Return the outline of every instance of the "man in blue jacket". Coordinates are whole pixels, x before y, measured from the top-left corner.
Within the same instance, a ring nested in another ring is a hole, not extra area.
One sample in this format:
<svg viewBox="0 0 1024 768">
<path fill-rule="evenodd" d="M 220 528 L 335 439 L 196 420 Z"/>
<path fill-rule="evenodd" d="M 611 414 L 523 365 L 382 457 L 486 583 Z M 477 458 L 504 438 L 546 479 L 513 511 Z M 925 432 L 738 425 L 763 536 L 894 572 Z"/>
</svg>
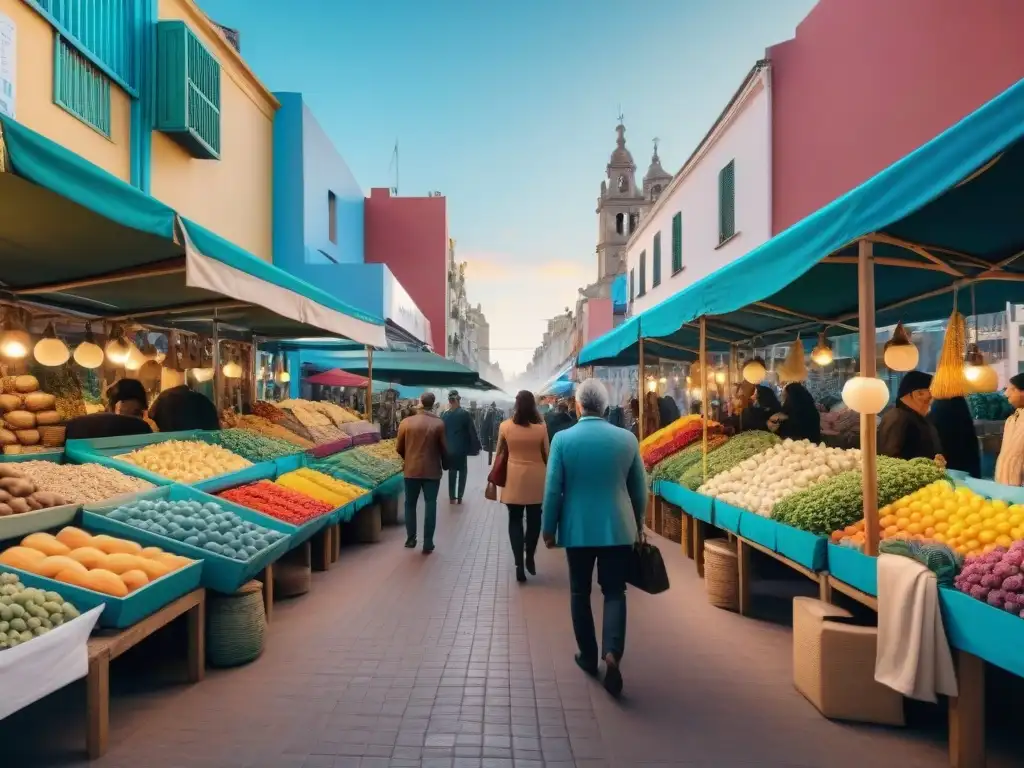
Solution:
<svg viewBox="0 0 1024 768">
<path fill-rule="evenodd" d="M 451 504 L 462 503 L 467 481 L 467 456 L 475 456 L 479 454 L 481 446 L 472 415 L 462 407 L 458 391 L 453 389 L 448 394 L 449 408 L 441 415 L 445 426 L 448 455 L 448 476 L 449 498 Z"/>
<path fill-rule="evenodd" d="M 614 427 L 602 418 L 609 401 L 607 391 L 598 379 L 588 379 L 579 386 L 576 397 L 579 420 L 575 427 L 558 433 L 552 442 L 547 467 L 542 529 L 545 545 L 565 547 L 569 567 L 572 622 L 579 650 L 575 661 L 586 673 L 596 676 L 601 657 L 607 665 L 603 685 L 612 696 L 620 695 L 623 683 L 619 666 L 624 650 L 626 626 L 626 578 L 632 548 L 643 525 L 647 499 L 645 472 L 637 440 L 627 431 Z M 599 656 L 590 596 L 595 563 L 604 599 L 602 648 Z"/>
</svg>

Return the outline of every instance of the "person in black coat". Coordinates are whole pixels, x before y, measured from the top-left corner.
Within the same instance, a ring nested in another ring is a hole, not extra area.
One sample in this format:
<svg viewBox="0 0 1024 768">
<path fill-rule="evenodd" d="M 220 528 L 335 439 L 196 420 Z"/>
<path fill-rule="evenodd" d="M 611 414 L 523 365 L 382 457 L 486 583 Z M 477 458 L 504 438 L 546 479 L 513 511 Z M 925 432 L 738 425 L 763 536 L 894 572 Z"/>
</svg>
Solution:
<svg viewBox="0 0 1024 768">
<path fill-rule="evenodd" d="M 976 478 L 981 478 L 981 452 L 973 418 L 965 398 L 961 396 L 947 399 L 935 399 L 932 403 L 928 419 L 937 431 L 941 448 L 941 455 L 945 458 L 948 469 L 962 471 Z"/>
<path fill-rule="evenodd" d="M 556 408 L 548 412 L 545 417 L 545 422 L 548 434 L 549 442 L 553 441 L 555 435 L 559 432 L 572 427 L 575 423 L 569 413 L 569 403 L 565 400 L 560 400 L 557 404 Z"/>
<path fill-rule="evenodd" d="M 820 414 L 815 404 L 813 397 L 803 384 L 792 382 L 783 389 L 783 401 L 780 411 L 768 419 L 768 428 L 776 433 L 778 437 L 785 439 L 801 440 L 805 439 L 815 443 L 821 443 Z"/>
<path fill-rule="evenodd" d="M 143 419 L 147 403 L 147 397 L 144 387 L 137 379 L 120 379 L 106 390 L 107 411 L 73 418 L 66 425 L 65 440 L 86 439 L 152 434 L 152 429 Z"/>
<path fill-rule="evenodd" d="M 934 459 L 942 455 L 942 447 L 938 433 L 927 417 L 932 403 L 931 387 L 932 375 L 913 369 L 905 374 L 898 389 L 896 404 L 882 415 L 878 429 L 877 454 L 908 460 L 916 458 Z"/>
<path fill-rule="evenodd" d="M 774 391 L 767 385 L 758 385 L 754 391 L 751 405 L 741 411 L 739 418 L 738 432 L 755 430 L 768 431 L 768 422 L 771 417 L 782 410 L 782 406 Z"/>
</svg>

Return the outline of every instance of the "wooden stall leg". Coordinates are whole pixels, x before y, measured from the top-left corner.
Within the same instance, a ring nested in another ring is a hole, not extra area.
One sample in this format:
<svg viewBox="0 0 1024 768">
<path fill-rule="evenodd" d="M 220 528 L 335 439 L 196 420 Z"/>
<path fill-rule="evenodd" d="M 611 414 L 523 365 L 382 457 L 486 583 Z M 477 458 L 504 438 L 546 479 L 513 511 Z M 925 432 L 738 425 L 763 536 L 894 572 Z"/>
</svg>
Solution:
<svg viewBox="0 0 1024 768">
<path fill-rule="evenodd" d="M 653 496 L 653 531 L 659 535 L 664 535 L 664 505 L 662 499 L 657 496 Z"/>
<path fill-rule="evenodd" d="M 692 560 L 695 558 L 693 543 L 693 532 L 694 528 L 692 522 L 692 518 L 682 510 L 681 513 L 681 523 L 680 523 L 683 548 L 687 557 Z"/>
<path fill-rule="evenodd" d="M 831 604 L 833 602 L 832 589 L 829 573 L 826 571 L 819 572 L 819 599 L 823 602 Z"/>
<path fill-rule="evenodd" d="M 751 603 L 750 587 L 751 583 L 751 549 L 743 539 L 737 537 L 738 589 L 739 613 L 744 616 L 750 615 Z"/>
<path fill-rule="evenodd" d="M 332 545 L 328 529 L 324 529 L 315 536 L 315 545 L 313 549 L 313 558 L 312 569 L 315 571 L 325 571 L 329 569 L 330 563 L 330 555 L 332 551 Z"/>
<path fill-rule="evenodd" d="M 971 654 L 959 650 L 957 657 L 959 697 L 949 699 L 949 747 L 951 768 L 984 768 L 986 763 L 985 730 L 985 661 Z"/>
<path fill-rule="evenodd" d="M 104 652 L 89 660 L 87 683 L 87 749 L 90 760 L 96 760 L 103 756 L 108 749 L 109 729 L 109 653 Z"/>
<path fill-rule="evenodd" d="M 205 676 L 205 595 L 187 613 L 188 651 L 188 681 L 194 683 L 202 681 Z"/>
<path fill-rule="evenodd" d="M 332 533 L 332 562 L 337 562 L 340 558 L 341 530 L 341 524 L 339 523 L 331 527 Z"/>
<path fill-rule="evenodd" d="M 273 572 L 273 563 L 266 566 L 260 579 L 263 583 L 263 597 L 265 612 L 265 617 L 268 624 L 270 623 L 272 617 L 274 597 L 274 590 L 273 585 L 274 581 Z"/>
<path fill-rule="evenodd" d="M 703 521 L 695 517 L 693 519 L 693 533 L 691 539 L 698 576 L 704 578 L 704 557 L 705 553 L 704 549 L 706 533 Z"/>
<path fill-rule="evenodd" d="M 654 530 L 654 505 L 655 495 L 648 493 L 645 517 L 645 524 L 648 529 Z"/>
</svg>

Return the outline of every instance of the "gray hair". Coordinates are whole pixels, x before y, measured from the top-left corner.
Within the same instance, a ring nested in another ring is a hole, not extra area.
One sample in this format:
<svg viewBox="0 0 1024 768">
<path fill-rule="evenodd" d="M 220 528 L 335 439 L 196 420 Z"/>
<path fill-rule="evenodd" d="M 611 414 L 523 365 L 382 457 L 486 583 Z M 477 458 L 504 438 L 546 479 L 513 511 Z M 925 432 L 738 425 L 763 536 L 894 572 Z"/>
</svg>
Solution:
<svg viewBox="0 0 1024 768">
<path fill-rule="evenodd" d="M 594 378 L 589 378 L 578 385 L 575 396 L 584 413 L 602 416 L 607 408 L 609 400 L 609 394 L 603 382 Z"/>
</svg>

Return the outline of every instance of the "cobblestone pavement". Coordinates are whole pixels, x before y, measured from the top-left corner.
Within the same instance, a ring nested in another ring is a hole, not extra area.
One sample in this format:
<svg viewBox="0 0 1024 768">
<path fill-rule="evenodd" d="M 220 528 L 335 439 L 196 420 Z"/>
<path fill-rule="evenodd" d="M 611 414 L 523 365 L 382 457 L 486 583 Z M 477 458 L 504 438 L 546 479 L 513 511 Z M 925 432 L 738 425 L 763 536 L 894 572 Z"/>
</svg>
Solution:
<svg viewBox="0 0 1024 768">
<path fill-rule="evenodd" d="M 165 657 L 159 647 L 112 667 L 115 679 L 110 751 L 97 765 L 103 768 L 358 768 L 543 768 L 782 766 L 837 768 L 871 763 L 873 768 L 947 765 L 943 743 L 899 731 L 835 724 L 824 719 L 792 688 L 790 629 L 710 608 L 693 567 L 676 546 L 660 539 L 674 587 L 657 598 L 630 591 L 624 699 L 616 703 L 574 666 L 564 554 L 541 551 L 538 576 L 522 587 L 516 583 L 507 541 L 504 508 L 482 498 L 486 459 L 472 460 L 466 503 L 458 508 L 440 500 L 436 552 L 429 557 L 403 548 L 404 530 L 386 529 L 381 544 L 346 549 L 329 573 L 315 574 L 310 594 L 277 604 L 265 654 L 256 663 L 234 670 L 211 670 L 203 683 L 189 687 L 175 683 L 175 674 L 155 675 L 146 669 Z M 84 691 L 79 685 L 66 690 L 0 724 L 5 765 L 48 766 L 84 765 Z"/>
</svg>

